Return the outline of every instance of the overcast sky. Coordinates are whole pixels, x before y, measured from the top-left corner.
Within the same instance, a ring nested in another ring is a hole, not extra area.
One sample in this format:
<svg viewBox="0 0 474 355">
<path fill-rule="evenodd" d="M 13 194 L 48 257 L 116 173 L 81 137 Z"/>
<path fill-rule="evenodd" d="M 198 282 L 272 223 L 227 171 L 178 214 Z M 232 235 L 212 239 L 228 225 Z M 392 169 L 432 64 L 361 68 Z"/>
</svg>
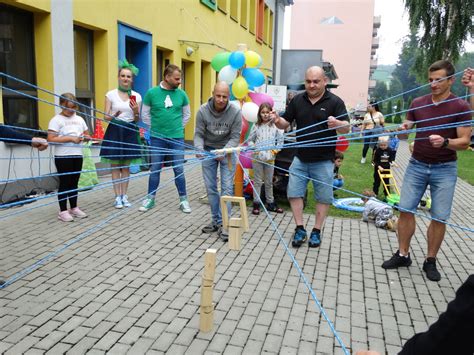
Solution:
<svg viewBox="0 0 474 355">
<path fill-rule="evenodd" d="M 408 15 L 404 9 L 403 0 L 375 0 L 375 6 L 374 15 L 381 15 L 381 26 L 378 32 L 379 41 L 380 45 L 377 51 L 378 64 L 394 64 L 398 61 L 398 56 L 401 50 L 402 42 L 403 38 L 408 35 L 409 31 L 408 19 Z M 283 48 L 289 48 L 289 34 L 290 22 L 291 6 L 286 8 L 285 15 L 285 29 L 283 37 Z M 466 44 L 466 51 L 474 51 L 474 44 L 471 42 Z M 297 6 L 298 0 L 295 0 L 295 6 Z"/>
<path fill-rule="evenodd" d="M 409 34 L 408 14 L 405 12 L 402 0 L 375 0 L 375 6 L 374 15 L 381 15 L 381 26 L 378 32 L 379 41 L 380 45 L 377 51 L 378 64 L 394 64 L 398 61 L 398 56 L 401 50 L 402 42 L 403 38 Z"/>
</svg>

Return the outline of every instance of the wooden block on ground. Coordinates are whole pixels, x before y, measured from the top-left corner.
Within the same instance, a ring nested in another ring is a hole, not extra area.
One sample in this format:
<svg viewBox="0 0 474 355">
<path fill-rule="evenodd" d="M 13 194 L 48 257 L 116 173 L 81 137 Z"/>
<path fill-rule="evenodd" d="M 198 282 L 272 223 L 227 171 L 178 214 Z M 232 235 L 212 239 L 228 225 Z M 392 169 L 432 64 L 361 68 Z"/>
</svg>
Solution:
<svg viewBox="0 0 474 355">
<path fill-rule="evenodd" d="M 205 255 L 205 262 L 203 274 L 202 279 L 201 296 L 200 313 L 200 331 L 204 332 L 208 332 L 212 330 L 213 324 L 213 314 L 214 308 L 212 300 L 213 294 L 213 286 L 215 273 L 216 259 L 216 249 L 207 249 Z"/>
<path fill-rule="evenodd" d="M 239 204 L 241 218 L 242 220 L 242 226 L 245 232 L 249 230 L 249 226 L 247 210 L 244 197 L 230 196 L 221 196 L 221 201 L 220 199 L 221 206 L 223 225 L 224 229 L 228 229 L 229 225 L 229 218 L 226 204 L 229 202 Z"/>
</svg>

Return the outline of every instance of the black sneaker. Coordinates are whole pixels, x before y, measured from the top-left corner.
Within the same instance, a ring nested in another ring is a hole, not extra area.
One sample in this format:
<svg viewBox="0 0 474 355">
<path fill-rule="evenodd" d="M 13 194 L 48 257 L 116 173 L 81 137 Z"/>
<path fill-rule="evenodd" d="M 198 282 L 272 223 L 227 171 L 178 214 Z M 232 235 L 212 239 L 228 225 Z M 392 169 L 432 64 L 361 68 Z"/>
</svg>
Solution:
<svg viewBox="0 0 474 355">
<path fill-rule="evenodd" d="M 211 234 L 209 233 L 217 232 L 219 230 L 219 226 L 216 224 L 212 223 L 208 225 L 207 225 L 202 228 L 202 233 Z"/>
<path fill-rule="evenodd" d="M 387 269 L 394 269 L 400 267 L 407 267 L 411 265 L 412 261 L 410 257 L 410 254 L 408 252 L 408 256 L 400 256 L 399 250 L 396 251 L 390 259 L 385 261 L 382 265 L 382 268 Z"/>
<path fill-rule="evenodd" d="M 295 231 L 294 238 L 293 236 L 292 246 L 295 247 L 300 247 L 307 239 L 307 234 L 306 230 L 299 228 L 298 227 Z"/>
<path fill-rule="evenodd" d="M 229 237 L 228 231 L 226 230 L 221 226 L 219 226 L 218 235 L 223 242 L 227 242 Z"/>
<path fill-rule="evenodd" d="M 441 276 L 437 269 L 436 264 L 436 258 L 430 257 L 425 260 L 425 261 L 423 265 L 423 271 L 425 271 L 427 278 L 432 281 L 436 281 L 437 282 L 441 280 Z"/>
<path fill-rule="evenodd" d="M 309 247 L 319 247 L 321 243 L 321 239 L 320 232 L 314 231 L 312 231 L 310 235 L 309 241 L 308 243 Z"/>
</svg>

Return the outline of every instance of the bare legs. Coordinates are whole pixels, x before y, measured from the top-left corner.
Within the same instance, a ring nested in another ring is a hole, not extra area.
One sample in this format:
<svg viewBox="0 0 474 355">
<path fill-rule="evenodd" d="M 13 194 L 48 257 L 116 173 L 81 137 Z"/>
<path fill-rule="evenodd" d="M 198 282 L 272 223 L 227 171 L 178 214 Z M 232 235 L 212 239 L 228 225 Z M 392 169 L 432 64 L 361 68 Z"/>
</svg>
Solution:
<svg viewBox="0 0 474 355">
<path fill-rule="evenodd" d="M 415 216 L 411 213 L 401 212 L 398 224 L 398 234 L 399 250 L 401 254 L 408 255 L 411 239 L 415 231 Z M 432 220 L 429 225 L 427 233 L 428 245 L 428 250 L 427 257 L 431 257 L 435 258 L 439 250 L 445 235 L 446 227 L 444 223 Z"/>
<path fill-rule="evenodd" d="M 293 215 L 296 225 L 304 225 L 303 220 L 303 209 L 304 207 L 303 198 L 289 198 L 289 200 Z M 318 203 L 315 210 L 315 224 L 314 228 L 321 229 L 327 215 L 330 206 L 328 204 L 324 204 Z"/>
<path fill-rule="evenodd" d="M 124 167 L 120 164 L 112 164 L 112 178 L 115 196 L 122 196 L 127 194 L 128 187 L 130 174 L 130 170 L 129 167 Z"/>
</svg>

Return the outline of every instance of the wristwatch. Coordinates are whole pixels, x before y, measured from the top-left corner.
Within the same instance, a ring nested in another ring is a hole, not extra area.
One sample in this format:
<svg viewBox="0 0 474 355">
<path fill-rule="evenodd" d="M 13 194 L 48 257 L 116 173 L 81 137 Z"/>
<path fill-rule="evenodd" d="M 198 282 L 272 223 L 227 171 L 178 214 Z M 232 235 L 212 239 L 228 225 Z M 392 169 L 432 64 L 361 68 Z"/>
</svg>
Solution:
<svg viewBox="0 0 474 355">
<path fill-rule="evenodd" d="M 444 141 L 441 147 L 444 148 L 446 148 L 449 144 L 449 138 L 444 138 Z"/>
</svg>

